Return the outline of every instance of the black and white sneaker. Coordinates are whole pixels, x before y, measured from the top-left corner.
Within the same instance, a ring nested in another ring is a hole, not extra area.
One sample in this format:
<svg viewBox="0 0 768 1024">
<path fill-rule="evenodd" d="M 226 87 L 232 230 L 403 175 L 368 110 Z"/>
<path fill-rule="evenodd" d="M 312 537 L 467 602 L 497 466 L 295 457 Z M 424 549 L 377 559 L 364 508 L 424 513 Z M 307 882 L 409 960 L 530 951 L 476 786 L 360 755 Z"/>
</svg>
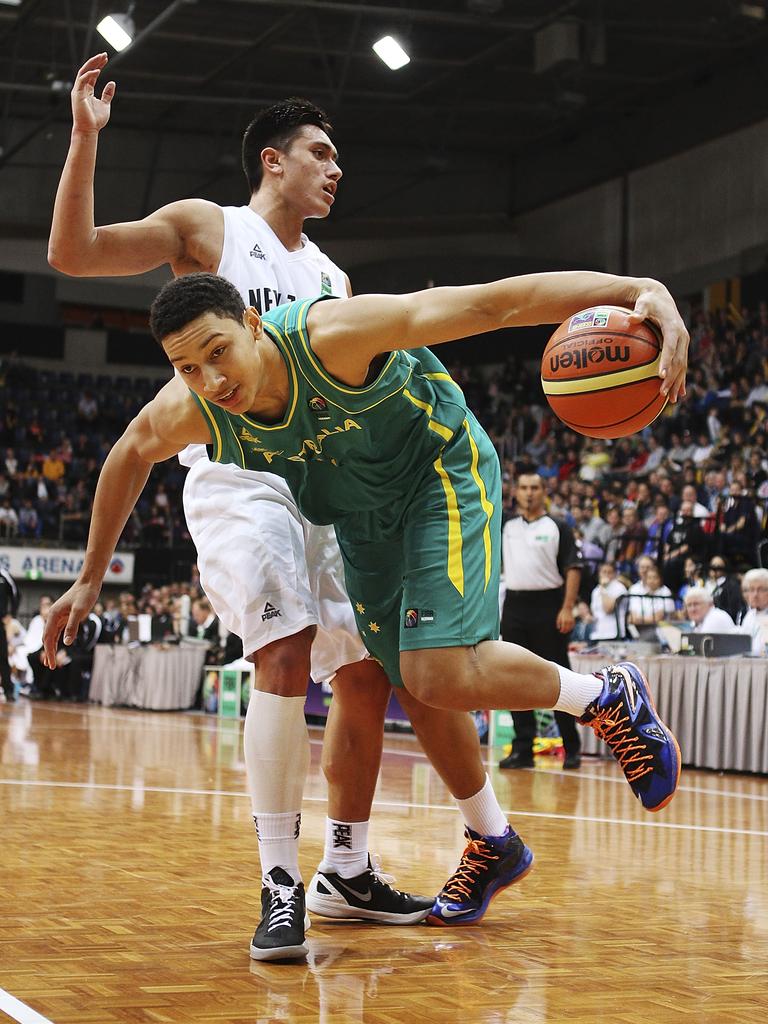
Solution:
<svg viewBox="0 0 768 1024">
<path fill-rule="evenodd" d="M 318 870 L 311 881 L 307 892 L 306 905 L 308 910 L 321 916 L 334 918 L 370 920 L 390 924 L 412 924 L 422 921 L 430 912 L 434 902 L 433 898 L 405 893 L 393 888 L 391 884 L 394 878 L 381 872 L 379 859 L 369 857 L 367 870 L 351 878 L 344 878 L 337 873 Z"/>
<path fill-rule="evenodd" d="M 288 873 L 279 866 L 272 869 L 265 878 L 261 896 L 262 904 L 262 916 L 250 946 L 250 957 L 256 960 L 298 959 L 306 957 L 308 950 L 305 940 L 305 891 L 302 883 L 296 884 Z"/>
</svg>

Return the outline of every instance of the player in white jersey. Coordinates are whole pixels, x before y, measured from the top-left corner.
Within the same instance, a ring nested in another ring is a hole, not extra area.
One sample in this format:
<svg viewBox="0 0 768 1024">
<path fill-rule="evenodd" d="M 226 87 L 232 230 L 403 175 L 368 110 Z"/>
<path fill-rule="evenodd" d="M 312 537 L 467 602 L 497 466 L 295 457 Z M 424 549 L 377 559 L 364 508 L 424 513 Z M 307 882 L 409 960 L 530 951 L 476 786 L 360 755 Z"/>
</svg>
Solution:
<svg viewBox="0 0 768 1024">
<path fill-rule="evenodd" d="M 304 956 L 304 892 L 297 860 L 302 793 L 309 762 L 309 741 L 303 714 L 308 676 L 333 679 L 334 698 L 325 733 L 322 762 L 329 789 L 325 852 L 306 899 L 309 909 L 328 916 L 408 923 L 425 918 L 433 900 L 397 892 L 369 863 L 368 821 L 380 764 L 384 715 L 391 688 L 379 665 L 365 657 L 344 587 L 337 546 L 331 533 L 301 518 L 282 479 L 209 462 L 204 448 L 186 449 L 183 460 L 191 466 L 184 494 L 185 513 L 197 550 L 203 586 L 222 621 L 243 640 L 244 652 L 256 665 L 256 680 L 245 723 L 244 744 L 248 781 L 263 873 L 262 918 L 250 948 L 256 960 Z M 226 208 L 195 198 L 169 204 L 141 221 L 95 227 L 93 193 L 98 133 L 108 122 L 115 85 L 109 81 L 98 99 L 93 90 L 108 57 L 101 53 L 82 65 L 72 91 L 73 133 L 56 198 L 48 257 L 55 268 L 80 276 L 137 274 L 167 263 L 176 275 L 202 270 L 220 273 L 234 283 L 247 303 L 262 311 L 294 298 L 351 292 L 345 276 L 302 232 L 304 219 L 328 216 L 341 175 L 324 113 L 305 101 L 286 101 L 263 112 L 250 124 L 243 141 L 243 163 L 252 193 L 248 207 Z M 453 795 L 472 834 L 459 867 L 447 886 L 476 887 L 481 840 L 506 834 L 508 826 L 482 765 L 475 727 L 467 714 L 427 707 L 403 691 L 398 692 L 424 749 Z"/>
</svg>

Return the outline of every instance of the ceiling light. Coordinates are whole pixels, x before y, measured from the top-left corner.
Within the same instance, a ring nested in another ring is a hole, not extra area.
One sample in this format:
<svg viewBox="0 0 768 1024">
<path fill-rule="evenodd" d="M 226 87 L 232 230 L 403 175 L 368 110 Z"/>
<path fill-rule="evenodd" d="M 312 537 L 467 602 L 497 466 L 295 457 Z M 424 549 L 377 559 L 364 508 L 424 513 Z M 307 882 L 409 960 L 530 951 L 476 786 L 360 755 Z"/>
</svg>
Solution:
<svg viewBox="0 0 768 1024">
<path fill-rule="evenodd" d="M 119 52 L 127 48 L 131 43 L 135 33 L 135 26 L 130 14 L 110 14 L 103 18 L 97 25 L 97 30 L 112 47 Z"/>
<path fill-rule="evenodd" d="M 396 70 L 404 66 L 410 62 L 410 57 L 393 37 L 389 36 L 385 36 L 374 43 L 372 48 L 382 61 L 392 70 Z"/>
<path fill-rule="evenodd" d="M 0 0 L 0 4 L 3 4 L 9 6 L 20 6 L 22 0 Z"/>
</svg>

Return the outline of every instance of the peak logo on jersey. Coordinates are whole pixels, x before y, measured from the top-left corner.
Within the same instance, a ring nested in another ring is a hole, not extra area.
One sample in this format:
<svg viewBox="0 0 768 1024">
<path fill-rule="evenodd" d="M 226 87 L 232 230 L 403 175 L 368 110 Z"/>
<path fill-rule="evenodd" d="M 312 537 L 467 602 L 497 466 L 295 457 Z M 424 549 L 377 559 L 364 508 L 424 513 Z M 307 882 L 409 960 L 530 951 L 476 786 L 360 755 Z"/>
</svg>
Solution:
<svg viewBox="0 0 768 1024">
<path fill-rule="evenodd" d="M 281 611 L 270 603 L 267 602 L 264 607 L 264 611 L 262 615 L 262 621 L 264 621 L 281 616 Z"/>
<path fill-rule="evenodd" d="M 418 609 L 411 609 L 406 610 L 404 618 L 404 628 L 416 628 L 419 623 L 419 613 Z"/>
<path fill-rule="evenodd" d="M 429 609 L 422 609 L 419 615 L 419 619 L 420 623 L 425 624 L 432 624 L 435 620 L 435 614 L 433 610 Z"/>
<path fill-rule="evenodd" d="M 261 260 L 266 260 L 266 256 L 258 244 L 254 244 L 253 248 L 251 250 L 249 255 L 254 258 Z"/>
<path fill-rule="evenodd" d="M 242 427 L 240 433 L 240 439 L 251 443 L 259 445 L 263 442 L 256 436 L 251 434 L 249 430 L 245 427 Z"/>
<path fill-rule="evenodd" d="M 321 295 L 328 295 L 333 294 L 332 282 L 328 274 L 324 272 L 321 272 Z"/>
</svg>

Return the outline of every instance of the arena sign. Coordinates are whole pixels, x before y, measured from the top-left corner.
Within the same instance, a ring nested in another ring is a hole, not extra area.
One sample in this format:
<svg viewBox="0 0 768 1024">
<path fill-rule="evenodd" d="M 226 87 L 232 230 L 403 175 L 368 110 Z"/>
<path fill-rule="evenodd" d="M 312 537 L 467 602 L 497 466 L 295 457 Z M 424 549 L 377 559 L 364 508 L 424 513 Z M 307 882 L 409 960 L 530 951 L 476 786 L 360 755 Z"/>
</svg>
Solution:
<svg viewBox="0 0 768 1024">
<path fill-rule="evenodd" d="M 0 546 L 0 567 L 19 580 L 74 581 L 77 577 L 85 557 L 85 552 L 81 550 L 68 550 L 55 548 L 19 547 Z M 113 584 L 132 583 L 134 570 L 134 555 L 127 553 L 115 553 L 112 557 L 103 582 Z"/>
</svg>

